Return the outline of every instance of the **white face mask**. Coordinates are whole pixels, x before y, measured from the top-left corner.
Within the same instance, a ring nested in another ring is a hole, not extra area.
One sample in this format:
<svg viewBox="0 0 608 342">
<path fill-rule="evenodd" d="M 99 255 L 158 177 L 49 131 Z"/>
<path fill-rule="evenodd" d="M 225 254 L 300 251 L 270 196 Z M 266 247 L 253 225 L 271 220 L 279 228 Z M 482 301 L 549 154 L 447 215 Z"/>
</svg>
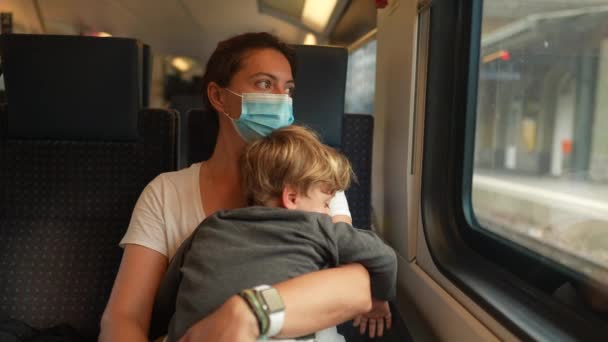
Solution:
<svg viewBox="0 0 608 342">
<path fill-rule="evenodd" d="M 238 94 L 227 88 L 224 89 L 242 98 L 241 113 L 239 119 L 232 119 L 237 130 L 244 140 L 248 142 L 261 137 L 267 136 L 273 131 L 280 128 L 291 125 L 294 121 L 293 112 L 292 98 L 285 94 L 257 93 L 248 93 Z"/>
</svg>

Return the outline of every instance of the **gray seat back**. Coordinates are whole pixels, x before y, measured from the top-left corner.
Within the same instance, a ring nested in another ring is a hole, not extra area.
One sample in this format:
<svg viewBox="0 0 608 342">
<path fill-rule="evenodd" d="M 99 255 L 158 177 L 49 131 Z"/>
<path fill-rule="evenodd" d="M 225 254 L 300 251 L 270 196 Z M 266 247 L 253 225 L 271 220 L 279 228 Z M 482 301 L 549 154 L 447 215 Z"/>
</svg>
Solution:
<svg viewBox="0 0 608 342">
<path fill-rule="evenodd" d="M 100 317 L 107 302 L 122 254 L 118 244 L 126 229 L 136 200 L 147 183 L 160 173 L 176 169 L 177 113 L 164 110 L 137 110 L 141 82 L 136 77 L 139 67 L 135 41 L 95 39 L 75 37 L 65 40 L 49 36 L 16 36 L 3 36 L 0 41 L 2 47 L 8 107 L 0 110 L 0 275 L 0 317 L 11 317 L 38 328 L 44 328 L 60 324 L 68 324 L 85 336 L 95 338 L 98 334 Z M 38 61 L 28 55 L 49 51 L 52 56 L 54 48 L 70 52 L 70 59 L 51 58 L 54 64 L 45 68 L 29 64 Z M 102 61 L 92 61 L 91 50 L 109 58 L 96 72 L 89 70 Z"/>
</svg>

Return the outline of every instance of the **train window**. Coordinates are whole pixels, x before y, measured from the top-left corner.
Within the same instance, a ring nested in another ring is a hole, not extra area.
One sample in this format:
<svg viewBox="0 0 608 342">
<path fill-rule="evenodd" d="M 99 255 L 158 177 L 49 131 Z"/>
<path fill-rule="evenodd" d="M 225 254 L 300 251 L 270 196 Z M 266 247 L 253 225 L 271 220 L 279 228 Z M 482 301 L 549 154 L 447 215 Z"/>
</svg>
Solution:
<svg viewBox="0 0 608 342">
<path fill-rule="evenodd" d="M 475 223 L 471 226 L 488 231 L 525 247 L 587 277 L 608 286 L 608 133 L 608 0 L 586 0 L 571 2 L 536 0 L 517 1 L 485 0 L 483 6 L 482 31 L 478 79 L 472 186 L 470 190 Z"/>
<path fill-rule="evenodd" d="M 608 120 L 604 93 L 608 90 L 608 0 L 583 0 L 575 2 L 556 0 L 433 0 L 431 9 L 429 51 L 425 109 L 421 206 L 424 236 L 434 264 L 443 275 L 510 331 L 524 340 L 606 340 L 604 314 L 607 308 L 598 304 L 607 296 L 595 290 L 607 289 L 608 257 L 608 212 L 608 168 L 601 169 L 606 157 Z M 562 295 L 567 288 L 572 289 L 569 303 Z"/>
<path fill-rule="evenodd" d="M 373 114 L 374 110 L 375 83 L 376 75 L 376 38 L 371 38 L 355 49 L 349 55 L 347 73 L 345 100 L 345 113 L 369 114 Z"/>
</svg>

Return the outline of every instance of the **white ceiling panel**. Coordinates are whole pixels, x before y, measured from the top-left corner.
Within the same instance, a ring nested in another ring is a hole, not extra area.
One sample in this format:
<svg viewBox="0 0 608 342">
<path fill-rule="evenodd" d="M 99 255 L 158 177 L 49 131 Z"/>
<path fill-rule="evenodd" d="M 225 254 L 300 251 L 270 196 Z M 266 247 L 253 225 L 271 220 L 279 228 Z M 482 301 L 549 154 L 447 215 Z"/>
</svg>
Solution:
<svg viewBox="0 0 608 342">
<path fill-rule="evenodd" d="M 146 30 L 144 23 L 144 18 L 139 18 L 115 1 L 109 0 L 87 1 L 69 0 L 43 0 L 40 4 L 45 22 L 48 23 L 50 34 L 62 32 L 52 32 L 53 23 L 67 24 L 73 26 L 77 32 L 82 31 L 103 31 L 108 32 L 116 36 L 122 36 L 137 37 L 142 35 Z"/>
<path fill-rule="evenodd" d="M 240 33 L 251 31 L 267 31 L 275 34 L 289 43 L 302 43 L 307 32 L 286 22 L 271 16 L 259 13 L 256 0 L 232 0 L 212 1 L 190 0 L 181 0 L 187 9 L 197 21 L 203 32 L 206 40 L 201 47 L 201 60 L 206 60 L 219 41 Z"/>
<path fill-rule="evenodd" d="M 39 0 L 43 20 L 49 34 L 78 34 L 84 31 L 106 31 L 117 37 L 133 37 L 151 45 L 154 52 L 167 55 L 185 55 L 190 56 L 204 63 L 219 41 L 240 33 L 251 31 L 267 31 L 275 34 L 290 43 L 302 43 L 307 32 L 286 22 L 271 16 L 259 13 L 256 0 L 71 0 Z M 42 33 L 35 11 L 35 0 L 2 0 L 0 4 L 0 10 L 13 12 L 15 23 L 23 27 L 23 32 L 32 33 Z"/>
</svg>

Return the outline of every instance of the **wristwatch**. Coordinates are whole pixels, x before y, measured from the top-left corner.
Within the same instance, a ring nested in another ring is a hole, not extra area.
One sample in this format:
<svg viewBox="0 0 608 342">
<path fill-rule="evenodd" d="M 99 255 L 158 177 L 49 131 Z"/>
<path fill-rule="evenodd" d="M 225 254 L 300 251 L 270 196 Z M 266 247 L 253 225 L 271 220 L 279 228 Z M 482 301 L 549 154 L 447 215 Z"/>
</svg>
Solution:
<svg viewBox="0 0 608 342">
<path fill-rule="evenodd" d="M 252 288 L 258 298 L 262 307 L 268 318 L 269 326 L 265 335 L 268 337 L 272 337 L 278 334 L 283 327 L 285 315 L 285 308 L 281 296 L 275 288 L 267 285 L 262 285 Z"/>
</svg>

